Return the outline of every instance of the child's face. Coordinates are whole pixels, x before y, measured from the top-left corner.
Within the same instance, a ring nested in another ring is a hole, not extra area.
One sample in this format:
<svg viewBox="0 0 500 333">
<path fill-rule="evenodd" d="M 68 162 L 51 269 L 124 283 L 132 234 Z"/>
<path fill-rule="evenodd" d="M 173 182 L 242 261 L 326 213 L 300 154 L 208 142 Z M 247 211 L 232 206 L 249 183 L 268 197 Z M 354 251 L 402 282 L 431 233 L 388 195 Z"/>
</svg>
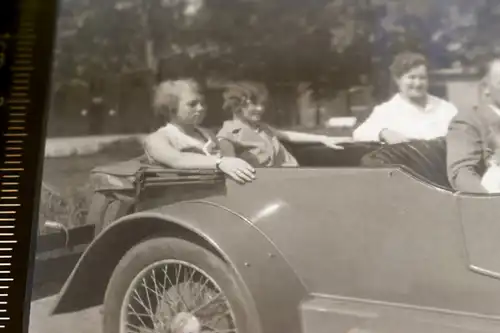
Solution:
<svg viewBox="0 0 500 333">
<path fill-rule="evenodd" d="M 240 117 L 244 119 L 246 121 L 252 123 L 257 123 L 261 121 L 262 119 L 263 114 L 265 113 L 265 109 L 263 104 L 258 102 L 254 99 L 245 99 L 241 108 Z"/>
</svg>

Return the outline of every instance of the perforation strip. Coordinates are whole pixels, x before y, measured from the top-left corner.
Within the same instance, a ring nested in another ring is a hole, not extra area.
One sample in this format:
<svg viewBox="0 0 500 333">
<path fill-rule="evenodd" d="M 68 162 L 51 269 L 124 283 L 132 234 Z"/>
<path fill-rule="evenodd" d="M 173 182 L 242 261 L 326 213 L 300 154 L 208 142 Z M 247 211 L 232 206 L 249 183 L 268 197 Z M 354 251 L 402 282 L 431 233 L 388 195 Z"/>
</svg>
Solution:
<svg viewBox="0 0 500 333">
<path fill-rule="evenodd" d="M 22 15 L 20 19 L 20 29 L 14 38 L 14 58 L 10 69 L 12 76 L 9 95 L 7 101 L 8 127 L 4 133 L 5 143 L 3 164 L 0 169 L 0 328 L 5 328 L 6 324 L 10 319 L 7 313 L 7 299 L 14 277 L 11 269 L 13 256 L 13 247 L 17 242 L 15 234 L 16 214 L 22 207 L 19 198 L 20 180 L 23 169 L 24 138 L 28 135 L 25 125 L 28 107 L 30 103 L 29 97 L 31 73 L 34 69 L 32 62 L 34 45 L 36 37 L 34 30 L 34 24 L 31 15 Z"/>
</svg>

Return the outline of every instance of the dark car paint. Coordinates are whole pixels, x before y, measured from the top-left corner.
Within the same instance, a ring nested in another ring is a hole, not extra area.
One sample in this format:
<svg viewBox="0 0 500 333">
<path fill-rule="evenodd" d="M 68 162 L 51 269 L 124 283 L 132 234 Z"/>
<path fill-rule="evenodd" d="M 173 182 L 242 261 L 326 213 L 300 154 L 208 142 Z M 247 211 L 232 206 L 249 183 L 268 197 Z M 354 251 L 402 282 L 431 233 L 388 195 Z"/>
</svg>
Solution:
<svg viewBox="0 0 500 333">
<path fill-rule="evenodd" d="M 500 279 L 500 257 L 494 254 L 500 253 L 500 224 L 498 218 L 500 214 L 500 195 L 491 196 L 487 195 L 462 194 L 457 198 L 459 201 L 460 211 L 467 247 L 467 253 L 471 269 L 479 273 L 494 277 Z"/>
<path fill-rule="evenodd" d="M 359 333 L 481 333 L 498 333 L 498 319 L 479 315 L 448 311 L 440 309 L 418 307 L 363 299 L 357 299 L 317 295 L 301 305 L 303 332 L 326 333 L 338 332 Z"/>
<path fill-rule="evenodd" d="M 333 150 L 326 146 L 319 144 L 303 143 L 299 144 L 295 143 L 283 142 L 286 147 L 294 156 L 302 167 L 354 167 L 358 166 L 363 156 L 383 146 L 377 142 L 363 142 L 345 143 L 339 144 L 345 149 L 339 150 Z"/>
<path fill-rule="evenodd" d="M 497 246 L 498 232 L 482 239 L 473 238 L 485 224 L 473 225 L 473 217 L 461 218 L 464 202 L 473 207 L 477 202 L 449 192 L 436 189 L 397 169 L 324 169 L 279 170 L 258 170 L 259 180 L 243 187 L 229 185 L 226 196 L 206 199 L 228 207 L 249 218 L 280 250 L 312 293 L 341 296 L 496 316 L 500 315 L 500 281 L 478 274 L 470 269 L 470 265 L 486 268 L 480 256 L 468 258 L 467 249 Z M 491 215 L 500 206 L 488 209 Z M 462 222 L 469 227 L 464 235 Z M 482 221 L 493 221 L 492 217 Z"/>
<path fill-rule="evenodd" d="M 146 232 L 141 235 L 141 230 L 148 230 L 151 235 L 165 234 L 168 228 L 162 228 L 159 226 L 174 223 L 201 236 L 218 251 L 242 279 L 242 288 L 247 290 L 247 306 L 255 311 L 254 322 L 262 325 L 262 333 L 275 332 L 278 327 L 286 332 L 300 332 L 299 309 L 297 305 L 308 293 L 289 265 L 263 234 L 250 223 L 239 216 L 216 205 L 200 202 L 186 202 L 163 207 L 152 211 L 130 215 L 116 222 L 98 236 L 81 258 L 77 266 L 65 285 L 53 310 L 53 314 L 72 312 L 102 303 L 107 282 L 117 262 L 130 246 L 122 246 L 143 240 Z M 153 223 L 144 223 L 151 219 Z M 273 308 L 272 314 L 268 309 Z"/>
<path fill-rule="evenodd" d="M 162 221 L 171 220 L 196 230 L 201 236 L 212 240 L 240 274 L 254 300 L 266 332 L 280 332 L 284 327 L 291 328 L 282 319 L 290 316 L 289 321 L 298 324 L 294 316 L 300 314 L 302 331 L 297 328 L 296 332 L 346 332 L 357 329 L 372 333 L 405 332 L 492 332 L 500 330 L 500 282 L 493 276 L 500 271 L 496 252 L 499 227 L 495 225 L 498 197 L 480 197 L 458 194 L 436 188 L 399 169 L 327 168 L 257 169 L 257 181 L 243 186 L 228 181 L 223 192 L 208 194 L 194 202 L 177 203 L 126 217 L 112 226 L 94 241 L 63 290 L 56 312 L 74 311 L 78 289 L 89 290 L 81 285 L 89 272 L 95 272 L 100 260 L 85 268 L 85 257 L 102 256 L 101 251 L 109 248 L 110 235 L 127 225 L 127 230 L 139 230 L 136 225 L 142 216 L 153 214 Z M 92 302 L 80 303 L 78 309 L 102 301 L 103 287 L 96 289 Z M 280 265 L 276 268 L 264 260 L 266 250 L 274 254 Z M 272 307 L 267 301 L 279 299 L 284 295 L 293 298 Z M 279 290 L 270 280 L 289 280 Z M 264 270 L 266 264 L 275 269 L 276 275 Z M 267 287 L 262 286 L 258 278 L 270 276 L 265 279 Z M 228 217 L 220 220 L 219 215 Z"/>
</svg>

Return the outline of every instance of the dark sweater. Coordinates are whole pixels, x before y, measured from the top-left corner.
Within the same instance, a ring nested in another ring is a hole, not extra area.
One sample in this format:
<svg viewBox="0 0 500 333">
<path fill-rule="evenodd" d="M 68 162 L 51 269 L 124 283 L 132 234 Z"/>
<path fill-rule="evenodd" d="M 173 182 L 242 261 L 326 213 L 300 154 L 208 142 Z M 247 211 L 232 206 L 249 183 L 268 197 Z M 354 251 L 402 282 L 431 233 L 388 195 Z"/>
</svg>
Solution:
<svg viewBox="0 0 500 333">
<path fill-rule="evenodd" d="M 496 114 L 490 106 L 486 105 L 482 105 L 475 109 L 468 109 L 460 110 L 458 114 L 452 119 L 446 139 L 447 143 L 447 167 L 449 182 L 454 189 L 461 192 L 478 193 L 487 193 L 481 184 L 481 179 L 487 168 L 487 162 L 494 150 L 494 136 L 500 136 L 500 132 L 496 129 L 500 123 L 500 115 Z"/>
</svg>

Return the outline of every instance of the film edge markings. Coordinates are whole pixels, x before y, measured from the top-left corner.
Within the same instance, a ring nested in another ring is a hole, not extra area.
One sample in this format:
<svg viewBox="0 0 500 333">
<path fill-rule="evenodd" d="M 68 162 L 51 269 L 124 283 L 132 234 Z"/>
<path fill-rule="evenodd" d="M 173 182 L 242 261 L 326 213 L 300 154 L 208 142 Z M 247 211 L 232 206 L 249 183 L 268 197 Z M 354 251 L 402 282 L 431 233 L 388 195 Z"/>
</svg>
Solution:
<svg viewBox="0 0 500 333">
<path fill-rule="evenodd" d="M 32 277 L 38 225 L 37 221 L 41 171 L 45 138 L 46 109 L 48 98 L 57 6 L 57 0 L 2 0 L 0 5 L 0 117 L 2 124 L 3 157 L 0 166 L 0 332 L 4 331 L 9 333 L 28 332 Z"/>
</svg>

